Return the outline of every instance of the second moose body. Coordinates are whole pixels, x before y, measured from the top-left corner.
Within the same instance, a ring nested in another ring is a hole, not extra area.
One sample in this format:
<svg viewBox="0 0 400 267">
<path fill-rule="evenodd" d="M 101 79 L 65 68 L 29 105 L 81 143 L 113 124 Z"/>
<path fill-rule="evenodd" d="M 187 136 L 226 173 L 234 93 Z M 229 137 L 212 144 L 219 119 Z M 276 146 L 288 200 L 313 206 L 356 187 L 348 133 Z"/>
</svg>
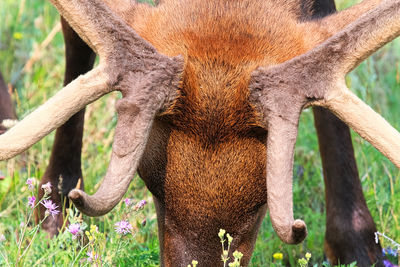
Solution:
<svg viewBox="0 0 400 267">
<path fill-rule="evenodd" d="M 220 244 L 217 233 L 220 228 L 226 229 L 234 238 L 231 249 L 244 253 L 242 264 L 248 265 L 259 227 L 269 207 L 273 225 L 280 238 L 287 243 L 301 243 L 307 232 L 303 221 L 293 220 L 291 201 L 293 153 L 298 117 L 290 115 L 311 104 L 327 107 L 362 134 L 363 130 L 344 114 L 336 110 L 341 101 L 331 103 L 337 91 L 325 91 L 364 58 L 399 34 L 399 24 L 386 26 L 385 21 L 378 22 L 389 29 L 385 34 L 375 33 L 377 27 L 363 27 L 363 14 L 377 7 L 381 1 L 366 0 L 350 9 L 324 17 L 335 12 L 334 2 L 326 0 L 236 0 L 198 0 L 164 1 L 156 7 L 125 1 L 105 1 L 108 7 L 100 2 L 77 0 L 74 7 L 64 0 L 52 1 L 77 32 L 101 56 L 100 65 L 93 71 L 64 88 L 79 93 L 87 89 L 87 99 L 72 106 L 47 132 L 61 124 L 87 103 L 112 90 L 120 90 L 124 96 L 117 106 L 119 117 L 110 167 L 98 192 L 92 197 L 74 188 L 81 176 L 80 155 L 84 112 L 80 111 L 58 130 L 49 166 L 41 183 L 51 182 L 56 189 L 59 177 L 63 177 L 62 194 L 69 197 L 85 213 L 96 216 L 106 213 L 121 199 L 136 169 L 153 195 L 157 212 L 162 266 L 186 266 L 195 258 L 201 266 L 220 266 Z M 327 225 L 324 251 L 332 263 L 349 263 L 356 260 L 359 266 L 381 265 L 381 247 L 374 242 L 375 227 L 362 193 L 348 127 L 327 110 L 317 107 L 314 111 L 323 165 L 326 188 Z M 94 53 L 63 20 L 67 57 L 66 84 L 93 66 Z M 400 8 L 394 0 L 367 14 L 374 20 L 382 15 L 395 16 Z M 363 31 L 353 38 L 361 41 L 350 40 L 351 48 L 342 43 L 354 32 L 360 32 L 361 27 L 375 36 L 371 42 L 364 42 Z M 48 231 L 55 234 L 63 221 L 61 216 L 55 219 L 48 218 L 45 225 Z M 395 162 L 399 162 L 398 155 L 377 141 L 376 146 Z M 4 158 L 12 156 L 31 144 L 26 144 L 6 152 Z M 359 23 L 340 34 L 354 19 Z M 303 89 L 305 83 L 322 89 Z M 60 204 L 59 196 L 55 192 L 52 199 Z M 333 35 L 327 45 L 317 47 Z M 59 148 L 71 143 L 70 150 Z M 329 70 L 337 64 L 337 73 Z M 92 94 L 91 88 L 100 88 Z M 353 101 L 352 95 L 343 94 Z"/>
</svg>

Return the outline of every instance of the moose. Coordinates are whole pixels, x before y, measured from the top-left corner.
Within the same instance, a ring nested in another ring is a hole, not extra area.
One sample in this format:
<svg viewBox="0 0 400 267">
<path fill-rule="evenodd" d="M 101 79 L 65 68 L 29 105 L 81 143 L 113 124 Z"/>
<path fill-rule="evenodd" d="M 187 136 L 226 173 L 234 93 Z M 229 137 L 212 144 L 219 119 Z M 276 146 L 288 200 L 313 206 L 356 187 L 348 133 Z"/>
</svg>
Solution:
<svg viewBox="0 0 400 267">
<path fill-rule="evenodd" d="M 231 248 L 244 254 L 241 264 L 248 265 L 261 222 L 268 209 L 275 232 L 284 243 L 294 244 L 302 242 L 307 234 L 306 222 L 293 218 L 292 177 L 295 145 L 300 114 L 304 108 L 312 106 L 318 135 L 326 189 L 326 206 L 327 220 L 324 252 L 333 264 L 357 261 L 358 266 L 383 266 L 380 245 L 374 242 L 375 226 L 363 196 L 348 125 L 400 168 L 400 134 L 347 88 L 343 78 L 364 59 L 400 34 L 400 0 L 366 0 L 338 13 L 333 0 L 164 0 L 155 7 L 129 0 L 50 0 L 61 14 L 66 53 L 65 87 L 44 104 L 0 136 L 0 160 L 6 160 L 20 154 L 52 131 L 57 130 L 50 161 L 41 183 L 50 182 L 56 188 L 62 175 L 62 195 L 67 196 L 81 212 L 90 216 L 100 216 L 109 212 L 123 197 L 136 170 L 153 195 L 157 214 L 162 266 L 186 266 L 195 258 L 201 266 L 220 266 L 220 244 L 216 234 L 219 228 L 225 228 L 234 238 Z M 115 89 L 123 95 L 116 105 L 118 116 L 110 165 L 97 192 L 90 196 L 83 191 L 81 164 L 81 153 L 85 106 Z M 54 236 L 64 220 L 61 215 L 46 220 L 44 228 Z M 60 205 L 58 192 L 52 192 L 51 198 Z M 93 70 L 96 54 L 101 60 Z"/>
</svg>

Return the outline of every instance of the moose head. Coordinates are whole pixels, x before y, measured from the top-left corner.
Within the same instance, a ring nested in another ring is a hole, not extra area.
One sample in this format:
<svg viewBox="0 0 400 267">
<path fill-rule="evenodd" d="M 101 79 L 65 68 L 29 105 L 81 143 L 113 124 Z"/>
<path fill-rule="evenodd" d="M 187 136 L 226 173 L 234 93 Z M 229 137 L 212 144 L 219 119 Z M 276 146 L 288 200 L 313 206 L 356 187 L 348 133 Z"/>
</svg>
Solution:
<svg viewBox="0 0 400 267">
<path fill-rule="evenodd" d="M 58 127 L 91 102 L 112 91 L 121 91 L 122 97 L 116 104 L 118 116 L 111 159 L 107 172 L 99 189 L 91 196 L 79 189 L 72 189 L 68 195 L 78 209 L 90 216 L 100 216 L 107 213 L 121 200 L 137 170 L 154 196 L 157 208 L 163 265 L 186 266 L 192 258 L 204 259 L 203 266 L 215 266 L 218 256 L 211 255 L 218 245 L 218 241 L 208 246 L 210 238 L 221 227 L 234 229 L 237 238 L 233 246 L 245 253 L 244 264 L 249 261 L 258 228 L 268 206 L 273 228 L 284 243 L 297 244 L 307 236 L 307 229 L 304 221 L 293 219 L 292 176 L 294 152 L 300 113 L 309 106 L 320 106 L 329 110 L 390 159 L 396 166 L 400 167 L 400 134 L 347 88 L 344 77 L 364 59 L 400 34 L 400 2 L 395 0 L 377 1 L 367 0 L 344 11 L 318 20 L 300 20 L 300 1 L 228 1 L 224 0 L 206 1 L 199 0 L 166 1 L 154 8 L 128 0 L 112 1 L 90 0 L 50 0 L 78 34 L 101 57 L 98 66 L 66 86 L 44 104 L 0 137 L 0 160 L 12 158 L 30 147 Z"/>
</svg>

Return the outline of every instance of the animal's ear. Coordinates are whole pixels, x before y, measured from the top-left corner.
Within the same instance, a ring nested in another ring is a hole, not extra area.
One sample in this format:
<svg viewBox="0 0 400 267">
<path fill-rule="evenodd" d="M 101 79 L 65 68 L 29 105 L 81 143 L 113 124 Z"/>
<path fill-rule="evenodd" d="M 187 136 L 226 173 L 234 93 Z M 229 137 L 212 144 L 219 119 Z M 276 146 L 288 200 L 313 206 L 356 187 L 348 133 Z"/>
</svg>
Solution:
<svg viewBox="0 0 400 267">
<path fill-rule="evenodd" d="M 253 78 L 250 84 L 251 97 L 264 113 L 264 117 L 269 128 L 274 127 L 271 135 L 268 135 L 268 146 L 276 149 L 278 153 L 288 154 L 281 157 L 291 162 L 293 155 L 292 146 L 277 145 L 281 143 L 281 137 L 290 133 L 290 144 L 294 144 L 293 137 L 297 132 L 297 123 L 300 112 L 305 106 L 314 105 L 322 106 L 330 110 L 393 162 L 400 169 L 400 133 L 389 124 L 385 120 L 349 91 L 344 82 L 345 75 L 354 68 L 363 60 L 383 45 L 400 35 L 400 0 L 387 0 L 374 9 L 368 12 L 323 43 L 305 54 L 276 66 L 268 68 L 261 68 L 253 73 Z M 281 239 L 286 242 L 296 239 L 293 230 L 292 197 L 277 192 L 282 189 L 272 186 L 268 181 L 279 181 L 280 177 L 268 177 L 272 175 L 282 176 L 287 183 L 291 183 L 291 179 L 286 179 L 287 174 L 292 175 L 292 164 L 280 164 L 276 157 L 267 153 L 272 158 L 267 158 L 267 192 L 275 197 L 268 197 L 268 206 L 279 212 L 271 213 L 271 219 L 274 228 Z M 283 170 L 274 170 L 277 166 Z M 268 163 L 272 159 L 274 164 Z"/>
</svg>

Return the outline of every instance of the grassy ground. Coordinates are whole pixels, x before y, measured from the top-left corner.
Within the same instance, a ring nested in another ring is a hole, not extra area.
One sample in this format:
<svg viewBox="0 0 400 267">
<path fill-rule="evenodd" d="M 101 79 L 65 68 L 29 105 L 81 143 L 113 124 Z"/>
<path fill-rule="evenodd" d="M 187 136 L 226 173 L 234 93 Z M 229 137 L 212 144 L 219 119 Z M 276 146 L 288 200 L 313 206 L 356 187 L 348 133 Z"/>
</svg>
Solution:
<svg viewBox="0 0 400 267">
<path fill-rule="evenodd" d="M 7 81 L 13 84 L 13 95 L 19 118 L 23 117 L 61 88 L 64 66 L 62 35 L 59 31 L 46 47 L 41 46 L 52 29 L 57 27 L 58 17 L 56 10 L 45 1 L 4 0 L 0 2 L 0 67 Z M 5 256 L 0 258 L 0 266 L 8 263 L 14 265 L 18 256 L 18 245 L 22 253 L 32 240 L 32 244 L 19 264 L 24 266 L 33 265 L 54 266 L 78 265 L 89 248 L 85 248 L 79 256 L 76 249 L 78 242 L 66 234 L 52 240 L 47 239 L 44 233 L 37 231 L 34 224 L 26 224 L 26 233 L 24 241 L 18 244 L 21 239 L 21 232 L 25 226 L 21 224 L 29 213 L 26 207 L 26 200 L 31 194 L 24 182 L 29 177 L 40 178 L 46 167 L 53 139 L 53 133 L 34 146 L 24 154 L 6 162 L 0 162 L 0 172 L 6 176 L 6 180 L 0 180 L 0 233 L 5 235 L 6 240 L 0 243 L 0 252 Z M 301 118 L 299 136 L 296 148 L 294 189 L 295 217 L 304 219 L 308 223 L 309 234 L 305 242 L 297 246 L 284 245 L 275 235 L 268 217 L 264 221 L 258 238 L 251 265 L 256 266 L 269 266 L 273 260 L 272 254 L 279 252 L 283 254 L 283 262 L 293 265 L 308 251 L 312 253 L 311 262 L 321 264 L 323 260 L 323 234 L 325 230 L 324 197 L 324 189 L 321 165 L 311 111 L 306 109 Z M 150 194 L 139 179 L 135 179 L 126 196 L 137 201 L 143 198 L 150 202 L 140 214 L 134 213 L 130 215 L 131 220 L 136 222 L 137 232 L 135 236 L 119 238 L 114 231 L 114 223 L 126 216 L 126 207 L 122 204 L 108 215 L 98 218 L 82 218 L 87 225 L 97 225 L 100 232 L 106 234 L 104 241 L 101 235 L 98 236 L 98 245 L 106 265 L 137 266 L 152 266 L 158 264 L 158 243 L 155 213 Z M 358 165 L 366 200 L 379 231 L 385 233 L 395 240 L 400 241 L 400 173 L 394 166 L 370 145 L 354 133 L 353 138 Z M 400 71 L 400 43 L 396 41 L 381 50 L 355 70 L 348 78 L 348 83 L 355 92 L 388 120 L 395 128 L 400 129 L 399 113 L 400 93 L 399 87 Z M 90 194 L 96 190 L 99 180 L 105 172 L 110 155 L 110 150 L 116 118 L 114 110 L 115 94 L 103 98 L 87 108 L 83 154 L 83 167 L 86 189 Z M 350 0 L 338 1 L 338 7 L 343 8 L 351 4 Z M 27 62 L 36 56 L 37 59 L 31 67 L 24 67 Z M 148 221 L 145 227 L 140 226 L 144 217 Z"/>
</svg>

